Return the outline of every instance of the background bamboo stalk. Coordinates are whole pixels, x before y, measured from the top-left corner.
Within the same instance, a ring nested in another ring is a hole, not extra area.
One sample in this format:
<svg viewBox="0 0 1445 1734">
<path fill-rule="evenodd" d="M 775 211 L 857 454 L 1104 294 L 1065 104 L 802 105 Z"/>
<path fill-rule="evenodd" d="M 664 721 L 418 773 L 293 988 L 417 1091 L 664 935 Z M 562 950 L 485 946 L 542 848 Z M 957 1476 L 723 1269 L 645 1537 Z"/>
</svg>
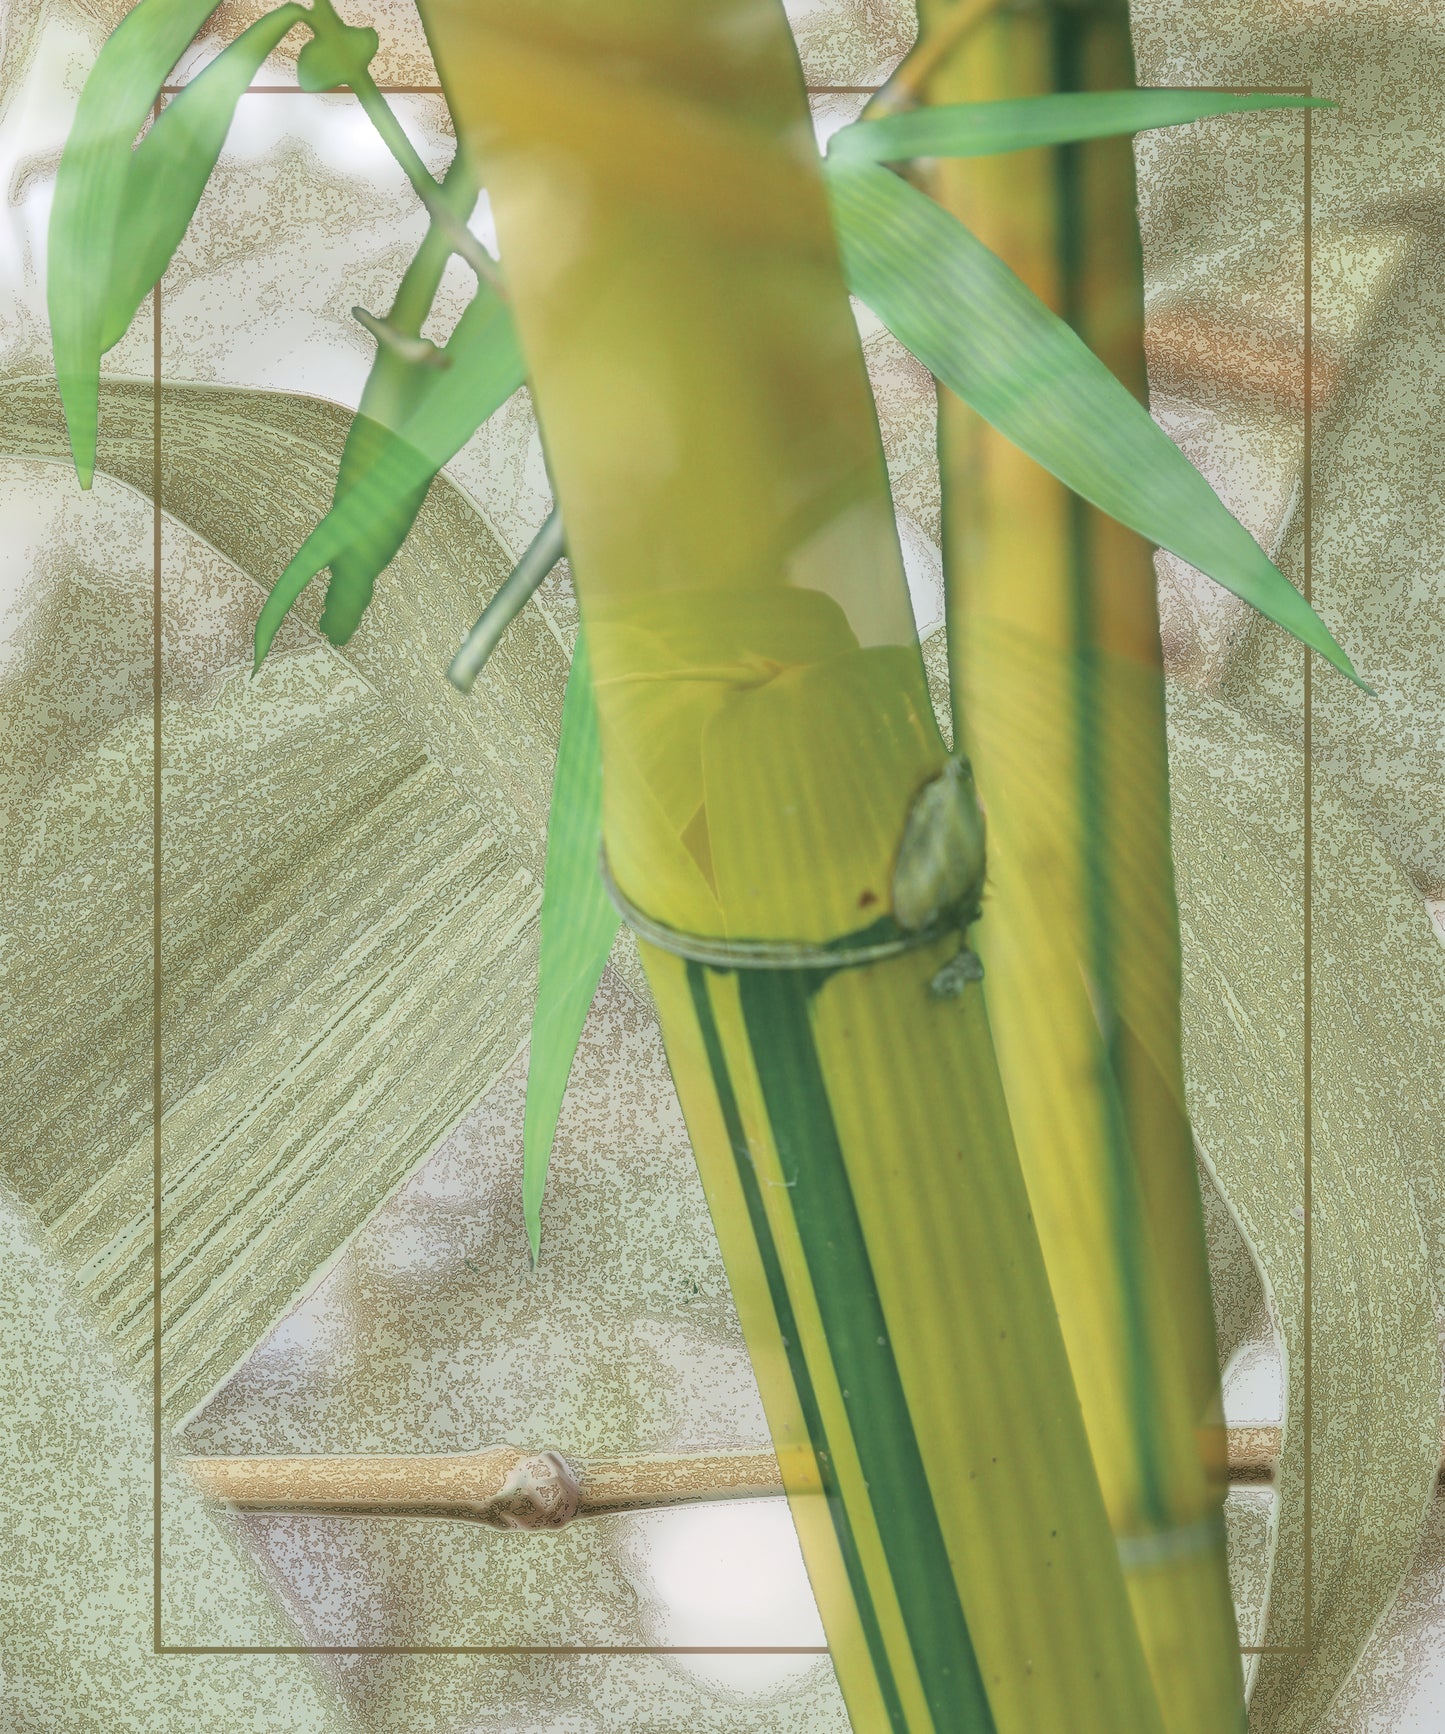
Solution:
<svg viewBox="0 0 1445 1734">
<path fill-rule="evenodd" d="M 993 872 L 979 944 L 1008 1103 L 1105 1498 L 1127 1562 L 1133 1605 L 1171 1734 L 1239 1725 L 1244 1714 L 1222 1520 L 1224 1445 L 1205 1246 L 1180 1063 L 1178 938 L 1170 856 L 1163 689 L 1151 551 L 1140 539 L 1075 497 L 940 388 L 948 621 L 956 721 L 989 814 Z M 1143 395 L 1142 314 L 1130 143 L 1123 139 L 935 166 L 934 192 Z M 927 84 L 931 102 L 981 100 L 1134 83 L 1125 6 L 997 11 L 962 34 Z M 948 29 L 955 7 L 925 4 L 926 31 Z"/>
</svg>

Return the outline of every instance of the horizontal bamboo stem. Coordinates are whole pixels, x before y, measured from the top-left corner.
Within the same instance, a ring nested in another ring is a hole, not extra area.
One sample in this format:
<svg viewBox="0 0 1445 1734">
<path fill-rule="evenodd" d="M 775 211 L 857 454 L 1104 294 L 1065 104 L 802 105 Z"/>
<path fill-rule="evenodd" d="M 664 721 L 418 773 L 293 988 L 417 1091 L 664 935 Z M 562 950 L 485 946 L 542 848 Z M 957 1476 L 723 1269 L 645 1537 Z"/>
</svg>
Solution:
<svg viewBox="0 0 1445 1734">
<path fill-rule="evenodd" d="M 470 1453 L 367 1456 L 248 1457 L 190 1457 L 182 1462 L 202 1491 L 243 1511 L 366 1517 L 425 1516 L 476 1522 L 497 1529 L 557 1529 L 580 1517 L 664 1509 L 682 1505 L 782 1496 L 783 1483 L 772 1452 L 636 1456 L 571 1463 L 557 1452 L 498 1447 Z M 1276 1424 L 1228 1428 L 1228 1472 L 1232 1483 L 1268 1482 L 1281 1450 L 1281 1429 Z"/>
<path fill-rule="evenodd" d="M 496 1529 L 556 1529 L 578 1518 L 726 1500 L 781 1496 L 784 1489 L 773 1452 L 603 1458 L 576 1467 L 554 1451 L 527 1452 L 509 1446 L 467 1453 L 431 1455 L 186 1458 L 182 1462 L 203 1492 L 244 1511 L 365 1517 L 424 1516 L 476 1522 Z"/>
</svg>

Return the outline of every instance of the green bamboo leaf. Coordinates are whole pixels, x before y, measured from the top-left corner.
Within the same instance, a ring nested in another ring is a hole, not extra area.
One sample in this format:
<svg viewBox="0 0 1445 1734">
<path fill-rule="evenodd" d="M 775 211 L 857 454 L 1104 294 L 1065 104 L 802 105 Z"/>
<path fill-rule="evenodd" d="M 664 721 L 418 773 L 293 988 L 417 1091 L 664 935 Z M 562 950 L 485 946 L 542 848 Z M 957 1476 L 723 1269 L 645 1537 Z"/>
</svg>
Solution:
<svg viewBox="0 0 1445 1734">
<path fill-rule="evenodd" d="M 827 153 L 835 161 L 895 162 L 920 157 L 975 157 L 1187 124 L 1219 115 L 1265 109 L 1330 107 L 1324 98 L 1266 93 L 1235 94 L 1185 89 L 1129 89 L 1116 91 L 1067 93 L 1012 99 L 942 105 L 847 125 L 832 136 Z"/>
<path fill-rule="evenodd" d="M 272 589 L 256 625 L 254 665 L 259 668 L 284 617 L 311 579 L 334 559 L 355 549 L 386 543 L 393 534 L 398 507 L 426 489 L 441 468 L 523 381 L 523 366 L 508 307 L 490 287 L 481 284 L 441 354 L 446 363 L 417 405 L 393 426 L 379 420 L 370 424 L 375 460 L 367 474 L 365 488 L 355 487 L 339 496 L 328 513 L 306 539 Z M 365 598 L 328 596 L 328 635 L 333 643 L 346 643 L 365 607 Z"/>
<path fill-rule="evenodd" d="M 397 494 L 385 516 L 376 523 L 367 538 L 333 557 L 330 566 L 331 573 L 319 627 L 333 642 L 346 643 L 371 600 L 377 577 L 391 562 L 410 533 L 430 488 L 430 475 L 408 491 Z M 383 422 L 366 414 L 367 394 L 363 395 L 361 410 L 353 420 L 339 464 L 333 499 L 333 510 L 360 486 L 370 485 L 373 468 L 385 455 L 395 437 Z M 373 382 L 414 387 L 413 403 L 425 393 L 427 381 L 416 377 L 421 371 L 382 349 L 368 381 L 368 393 Z"/>
<path fill-rule="evenodd" d="M 824 169 L 850 287 L 936 377 L 1042 466 L 1094 505 L 1213 578 L 1363 686 L 1349 659 L 1314 612 L 1141 405 L 1074 333 L 1035 296 L 1001 260 L 946 211 L 893 173 L 868 162 L 828 160 Z"/>
<path fill-rule="evenodd" d="M 167 104 L 134 152 L 127 172 L 100 345 L 102 354 L 121 339 L 142 302 L 158 282 L 185 233 L 221 151 L 239 99 L 272 50 L 308 13 L 300 4 L 286 4 L 256 21 Z"/>
<path fill-rule="evenodd" d="M 141 0 L 106 41 L 82 92 L 58 171 L 48 239 L 47 293 L 57 377 L 80 485 L 88 488 L 93 477 L 98 418 L 98 381 L 114 257 L 135 139 L 149 115 L 167 75 L 214 8 L 215 0 Z"/>
<path fill-rule="evenodd" d="M 600 747 L 594 694 L 584 639 L 579 637 L 565 695 L 549 822 L 545 877 L 541 909 L 537 999 L 532 1024 L 524 1126 L 524 1213 L 533 1262 L 539 1257 L 541 1205 L 554 1133 L 581 1032 L 618 930 L 619 918 L 597 871 L 602 819 Z"/>
</svg>

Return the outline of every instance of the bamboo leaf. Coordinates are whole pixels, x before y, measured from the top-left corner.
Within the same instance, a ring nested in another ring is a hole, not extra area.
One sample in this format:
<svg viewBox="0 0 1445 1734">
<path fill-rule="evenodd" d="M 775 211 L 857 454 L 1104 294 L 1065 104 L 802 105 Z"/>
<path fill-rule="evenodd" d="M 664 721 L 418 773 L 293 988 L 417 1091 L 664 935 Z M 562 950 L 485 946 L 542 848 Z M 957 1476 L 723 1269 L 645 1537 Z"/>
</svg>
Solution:
<svg viewBox="0 0 1445 1734">
<path fill-rule="evenodd" d="M 1052 313 L 1001 260 L 940 206 L 892 173 L 867 162 L 827 161 L 825 171 L 850 286 L 934 375 L 1036 461 L 1086 499 L 1149 540 L 1175 553 L 1250 604 L 1363 686 L 1351 662 L 1309 606 L 1141 405 L 1062 320 Z"/>
<path fill-rule="evenodd" d="M 537 1000 L 532 1022 L 524 1127 L 524 1212 L 533 1261 L 539 1257 L 541 1207 L 553 1137 L 580 1034 L 619 927 L 619 918 L 598 874 L 598 852 L 601 840 L 601 756 L 595 705 L 585 639 L 579 638 L 565 695 L 548 831 L 546 869 L 541 908 Z"/>
<path fill-rule="evenodd" d="M 835 161 L 884 163 L 922 157 L 975 157 L 1187 124 L 1220 115 L 1266 109 L 1292 109 L 1333 106 L 1326 99 L 1269 93 L 1234 94 L 1186 89 L 1137 89 L 1100 92 L 1075 92 L 989 101 L 939 105 L 874 120 L 865 119 L 838 130 L 828 143 L 828 156 Z"/>
<path fill-rule="evenodd" d="M 523 365 L 506 303 L 489 287 L 481 283 L 442 353 L 447 365 L 425 389 L 421 401 L 393 424 L 367 419 L 376 457 L 366 476 L 366 485 L 341 493 L 274 584 L 256 626 L 254 665 L 259 668 L 285 615 L 311 579 L 337 557 L 353 550 L 387 546 L 394 535 L 397 511 L 428 487 L 440 469 L 523 381 Z M 346 643 L 367 603 L 358 590 L 328 602 L 327 634 L 333 643 Z"/>
<path fill-rule="evenodd" d="M 127 172 L 100 348 L 104 353 L 124 335 L 145 296 L 155 287 L 185 233 L 224 144 L 238 100 L 277 43 L 308 14 L 302 5 L 287 4 L 257 20 L 167 104 L 134 152 Z"/>
<path fill-rule="evenodd" d="M 103 351 L 114 257 L 135 139 L 157 99 L 166 76 L 214 8 L 214 0 L 141 0 L 107 40 L 83 89 L 58 171 L 48 238 L 47 295 L 58 381 L 77 472 L 83 487 L 89 487 L 94 472 L 98 411 L 99 360 Z"/>
</svg>

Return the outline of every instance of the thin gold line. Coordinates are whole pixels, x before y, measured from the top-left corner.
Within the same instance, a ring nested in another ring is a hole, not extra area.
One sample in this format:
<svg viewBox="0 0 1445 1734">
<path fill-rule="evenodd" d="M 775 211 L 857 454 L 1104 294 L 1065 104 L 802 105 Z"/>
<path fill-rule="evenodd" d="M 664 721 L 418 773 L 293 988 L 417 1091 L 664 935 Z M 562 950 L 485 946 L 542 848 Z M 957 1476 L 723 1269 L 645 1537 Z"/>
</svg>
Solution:
<svg viewBox="0 0 1445 1734">
<path fill-rule="evenodd" d="M 352 94 L 347 86 L 336 86 L 318 91 L 306 90 L 296 84 L 277 84 L 273 85 L 251 85 L 240 94 L 319 95 L 331 94 L 346 95 Z M 379 92 L 384 95 L 444 95 L 442 88 L 438 85 L 396 85 L 378 85 Z M 177 95 L 189 88 L 186 84 L 162 86 L 162 95 Z"/>
<path fill-rule="evenodd" d="M 1307 649 L 1304 654 L 1303 760 L 1304 764 L 1303 1057 L 1304 1126 L 1303 1131 L 1303 1287 L 1301 1420 L 1303 1440 L 1303 1551 L 1305 1586 L 1304 1648 L 1312 1648 L 1313 1605 L 1312 1586 L 1312 1392 L 1313 1018 L 1312 921 L 1313 871 L 1312 656 Z M 1314 383 L 1312 313 L 1312 110 L 1304 111 L 1304 196 L 1305 238 L 1304 291 L 1304 413 L 1302 465 L 1303 519 L 1303 587 L 1306 600 L 1312 602 L 1313 580 L 1312 466 L 1312 432 Z"/>
<path fill-rule="evenodd" d="M 1241 1646 L 1242 1655 L 1304 1655 L 1313 1651 L 1312 1452 L 1312 1329 L 1313 1307 L 1312 1220 L 1313 1188 L 1313 1031 L 1312 910 L 1313 876 L 1312 656 L 1304 649 L 1303 800 L 1303 1071 L 1302 1206 L 1304 1213 L 1301 1401 L 1304 1607 L 1303 1636 L 1299 1644 Z M 1314 380 L 1313 366 L 1312 245 L 1313 110 L 1305 109 L 1303 155 L 1304 228 L 1302 509 L 1303 595 L 1312 602 L 1313 578 L 1312 427 Z M 1313 95 L 1312 84 L 1273 87 L 1260 85 L 1212 87 L 1231 94 Z"/>
<path fill-rule="evenodd" d="M 153 1647 L 159 1656 L 827 1656 L 827 1646 L 690 1646 L 686 1644 L 162 1644 L 161 1639 L 161 1093 L 161 291 L 158 283 L 153 296 L 153 644 L 151 651 L 151 706 L 153 710 L 153 887 L 153 1201 L 153 1374 Z M 1313 1650 L 1313 1487 L 1311 1483 L 1311 1358 L 1313 1351 L 1313 1249 L 1311 1241 L 1313 1198 L 1313 767 L 1310 760 L 1313 686 L 1309 653 L 1304 651 L 1304 1295 L 1301 1425 L 1304 1438 L 1304 1644 L 1240 1644 L 1241 1656 L 1300 1656 Z M 1304 405 L 1303 484 L 1304 600 L 1313 600 L 1313 490 L 1311 486 L 1313 371 L 1313 111 L 1304 108 Z M 1307 85 L 1189 85 L 1232 95 L 1314 95 Z M 345 87 L 318 93 L 292 85 L 250 85 L 242 95 L 346 95 Z M 807 85 L 807 95 L 875 95 L 880 85 Z M 445 95 L 440 85 L 379 85 L 383 95 Z M 160 95 L 178 95 L 185 85 L 163 85 Z"/>
<path fill-rule="evenodd" d="M 413 1645 L 363 1644 L 359 1645 L 226 1646 L 168 1645 L 159 1653 L 170 1655 L 328 1654 L 343 1655 L 776 1655 L 829 1655 L 828 1646 L 665 1646 L 619 1645 Z"/>
<path fill-rule="evenodd" d="M 331 94 L 351 94 L 347 86 L 334 86 L 322 91 L 308 91 L 296 84 L 257 85 L 248 86 L 242 94 L 314 95 Z M 806 85 L 805 90 L 808 95 L 837 94 L 875 95 L 882 86 L 871 85 Z M 445 95 L 440 85 L 408 85 L 395 84 L 377 86 L 382 95 Z M 161 95 L 170 96 L 179 94 L 187 88 L 186 84 L 168 85 L 162 87 Z"/>
<path fill-rule="evenodd" d="M 153 376 L 152 455 L 152 858 L 152 1260 L 152 1572 L 153 1581 L 152 1640 L 156 1654 L 163 1651 L 161 1582 L 162 1564 L 161 1453 L 162 1389 L 161 1380 L 162 1170 L 162 967 L 161 922 L 162 868 L 161 801 L 163 611 L 162 607 L 162 406 L 161 383 L 163 319 L 161 286 L 158 281 L 152 295 Z"/>
</svg>

